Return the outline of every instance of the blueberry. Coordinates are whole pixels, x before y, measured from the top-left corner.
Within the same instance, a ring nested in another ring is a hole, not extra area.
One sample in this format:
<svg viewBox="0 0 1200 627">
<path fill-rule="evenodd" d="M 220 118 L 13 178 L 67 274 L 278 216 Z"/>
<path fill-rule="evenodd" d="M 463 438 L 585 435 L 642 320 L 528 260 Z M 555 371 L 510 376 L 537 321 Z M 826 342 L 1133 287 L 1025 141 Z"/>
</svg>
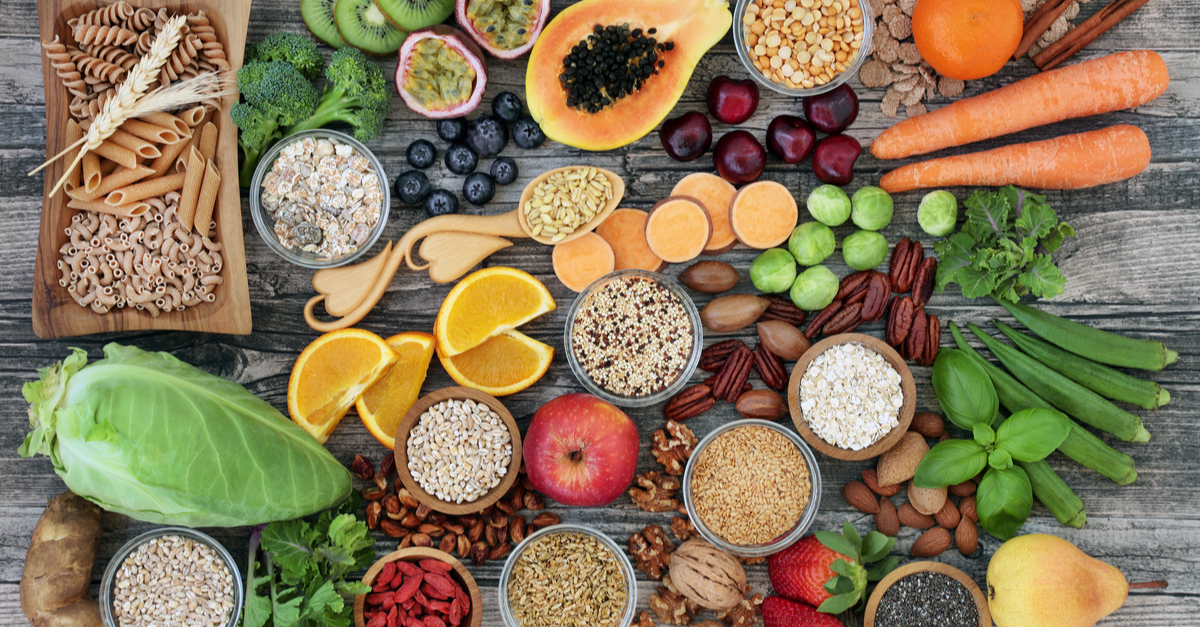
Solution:
<svg viewBox="0 0 1200 627">
<path fill-rule="evenodd" d="M 522 103 L 519 97 L 514 93 L 505 91 L 497 95 L 492 102 L 492 111 L 495 116 L 505 122 L 510 124 L 515 122 L 521 117 L 522 109 Z"/>
<path fill-rule="evenodd" d="M 409 163 L 412 167 L 420 169 L 426 169 L 433 165 L 436 161 L 437 151 L 434 145 L 429 141 L 422 139 L 418 139 L 409 145 L 406 152 L 406 156 Z"/>
<path fill-rule="evenodd" d="M 467 143 L 479 156 L 488 157 L 500 154 L 508 142 L 508 129 L 500 119 L 488 115 L 484 115 L 471 122 L 468 127 L 467 138 Z"/>
<path fill-rule="evenodd" d="M 509 185 L 516 181 L 518 174 L 518 169 L 514 160 L 506 157 L 499 157 L 493 162 L 490 170 L 491 176 L 497 184 L 504 186 Z"/>
<path fill-rule="evenodd" d="M 439 120 L 436 124 L 436 128 L 438 136 L 445 141 L 453 143 L 461 142 L 465 139 L 467 130 L 467 121 L 463 118 L 455 118 L 457 119 Z"/>
<path fill-rule="evenodd" d="M 406 205 L 418 205 L 428 197 L 432 188 L 429 180 L 425 174 L 416 170 L 409 170 L 399 175 L 395 182 L 395 193 L 402 203 Z"/>
<path fill-rule="evenodd" d="M 432 192 L 424 201 L 424 209 L 428 216 L 433 217 L 450 214 L 457 213 L 459 209 L 459 203 L 457 198 L 453 193 L 439 189 Z"/>
<path fill-rule="evenodd" d="M 444 157 L 446 167 L 454 174 L 463 175 L 471 173 L 477 168 L 478 162 L 478 155 L 470 148 L 464 144 L 455 144 L 446 150 Z"/>
<path fill-rule="evenodd" d="M 514 140 L 518 147 L 525 149 L 531 149 L 539 147 L 545 142 L 546 136 L 535 120 L 530 116 L 525 116 L 515 122 L 512 129 Z"/>
<path fill-rule="evenodd" d="M 485 205 L 494 198 L 496 189 L 495 184 L 491 176 L 485 173 L 477 172 L 466 177 L 463 188 L 463 196 L 469 202 L 475 205 Z"/>
</svg>

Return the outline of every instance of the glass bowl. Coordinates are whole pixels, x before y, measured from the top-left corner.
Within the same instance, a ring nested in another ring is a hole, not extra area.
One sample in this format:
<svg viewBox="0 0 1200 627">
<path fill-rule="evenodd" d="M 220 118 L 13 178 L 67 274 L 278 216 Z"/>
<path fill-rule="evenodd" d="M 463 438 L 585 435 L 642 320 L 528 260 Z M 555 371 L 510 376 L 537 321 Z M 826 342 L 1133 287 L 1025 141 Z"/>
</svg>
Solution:
<svg viewBox="0 0 1200 627">
<path fill-rule="evenodd" d="M 745 40 L 745 26 L 742 21 L 748 5 L 757 0 L 738 0 L 734 12 L 733 38 L 738 57 L 753 79 L 761 85 L 784 95 L 795 97 L 813 96 L 829 92 L 854 76 L 865 62 L 870 52 L 875 24 L 873 11 L 870 5 L 870 0 L 858 0 L 859 6 L 863 14 L 863 43 L 855 57 L 845 70 L 836 75 L 828 83 L 807 89 L 793 89 L 767 78 L 752 62 Z"/>
<path fill-rule="evenodd" d="M 634 622 L 637 606 L 637 587 L 636 574 L 624 548 L 603 533 L 589 526 L 570 524 L 559 524 L 541 529 L 530 535 L 515 548 L 508 557 L 501 571 L 498 588 L 498 598 L 502 620 L 506 627 L 524 627 L 516 619 L 509 604 L 507 590 L 516 562 L 522 554 L 535 539 L 554 533 L 581 533 L 593 537 L 614 554 L 623 572 L 627 590 L 627 599 L 625 608 L 617 627 L 630 627 Z"/>
<path fill-rule="evenodd" d="M 258 232 L 271 250 L 291 263 L 307 268 L 320 269 L 337 267 L 348 264 L 365 255 L 381 237 L 390 212 L 390 187 L 383 166 L 374 154 L 363 144 L 350 135 L 327 129 L 316 129 L 295 133 L 280 140 L 263 156 L 257 167 L 249 189 L 250 212 Z M 380 216 L 364 243 L 354 252 L 344 256 L 332 259 L 298 249 L 289 249 L 280 243 L 274 232 L 274 220 L 261 203 L 261 189 L 263 180 L 285 147 L 293 142 L 308 137 L 319 139 L 334 139 L 352 147 L 367 158 L 379 179 L 383 193 Z"/>
<path fill-rule="evenodd" d="M 577 296 L 567 315 L 564 345 L 568 362 L 573 373 L 588 392 L 615 405 L 625 407 L 645 407 L 659 403 L 673 396 L 685 387 L 698 366 L 703 345 L 703 328 L 698 309 L 677 281 L 658 273 L 632 269 L 613 272 L 596 280 Z M 693 347 L 687 363 L 674 381 L 664 389 L 650 395 L 638 397 L 619 395 L 604 389 L 587 374 L 575 354 L 573 339 L 573 329 L 578 312 L 591 296 L 608 283 L 630 277 L 644 278 L 653 281 L 666 288 L 681 301 L 692 326 Z"/>
<path fill-rule="evenodd" d="M 163 527 L 138 535 L 120 548 L 109 562 L 102 576 L 99 602 L 102 620 L 106 627 L 118 627 L 118 622 L 112 611 L 116 574 L 128 556 L 144 544 L 154 539 L 171 535 L 182 536 L 209 546 L 228 568 L 232 579 L 233 609 L 224 627 L 234 627 L 238 624 L 243 604 L 243 584 L 240 572 L 232 556 L 222 545 L 209 535 L 184 527 Z"/>
<path fill-rule="evenodd" d="M 774 422 L 755 419 L 743 419 L 726 423 L 713 431 L 699 442 L 687 464 L 683 478 L 682 487 L 684 501 L 690 520 L 703 538 L 715 546 L 727 552 L 744 557 L 765 557 L 785 549 L 803 537 L 815 520 L 819 508 L 822 485 L 819 467 L 812 451 L 798 434 Z M 751 545 L 740 545 L 731 543 L 709 529 L 697 513 L 692 495 L 692 480 L 696 466 L 706 447 L 720 435 L 737 428 L 752 427 L 766 428 L 782 434 L 799 449 L 809 469 L 811 489 L 810 497 L 799 519 L 791 530 L 770 542 Z"/>
</svg>

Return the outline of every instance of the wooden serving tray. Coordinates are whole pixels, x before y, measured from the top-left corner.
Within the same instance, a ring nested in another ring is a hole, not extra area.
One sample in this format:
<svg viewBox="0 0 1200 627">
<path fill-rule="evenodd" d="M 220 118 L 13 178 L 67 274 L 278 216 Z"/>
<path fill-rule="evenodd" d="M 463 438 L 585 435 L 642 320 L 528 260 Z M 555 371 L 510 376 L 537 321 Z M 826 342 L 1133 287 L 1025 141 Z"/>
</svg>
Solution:
<svg viewBox="0 0 1200 627">
<path fill-rule="evenodd" d="M 214 218 L 217 223 L 216 240 L 223 245 L 223 283 L 216 291 L 216 301 L 153 317 L 147 312 L 127 307 L 101 315 L 77 304 L 58 282 L 61 276 L 57 266 L 59 250 L 68 239 L 64 231 L 76 211 L 66 208 L 66 196 L 61 190 L 52 199 L 48 194 L 64 172 L 68 161 L 61 159 L 46 169 L 42 211 L 34 280 L 32 319 L 34 333 L 43 339 L 118 331 L 163 329 L 246 335 L 251 332 L 251 317 L 242 226 L 238 170 L 237 130 L 229 115 L 230 96 L 213 120 L 220 131 L 217 155 L 222 178 Z M 164 8 L 179 14 L 204 10 L 225 47 L 227 59 L 235 70 L 242 65 L 251 0 L 127 0 L 133 7 Z M 69 116 L 70 97 L 43 53 L 42 60 L 46 107 L 47 159 L 66 147 L 65 134 Z M 70 41 L 67 20 L 111 2 L 94 0 L 38 0 L 39 38 L 51 42 L 57 32 L 63 41 Z"/>
</svg>

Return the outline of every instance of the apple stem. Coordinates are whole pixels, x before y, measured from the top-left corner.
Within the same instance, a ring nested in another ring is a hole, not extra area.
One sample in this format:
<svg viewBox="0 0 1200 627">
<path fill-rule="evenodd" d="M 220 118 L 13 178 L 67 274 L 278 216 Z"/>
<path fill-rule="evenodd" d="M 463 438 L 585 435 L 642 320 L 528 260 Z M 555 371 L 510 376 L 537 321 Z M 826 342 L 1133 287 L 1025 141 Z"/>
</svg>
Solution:
<svg viewBox="0 0 1200 627">
<path fill-rule="evenodd" d="M 1164 589 L 1168 587 L 1168 582 L 1165 580 L 1154 580 L 1154 581 L 1131 583 L 1129 585 L 1129 590 L 1140 589 L 1147 589 L 1151 588 Z"/>
</svg>

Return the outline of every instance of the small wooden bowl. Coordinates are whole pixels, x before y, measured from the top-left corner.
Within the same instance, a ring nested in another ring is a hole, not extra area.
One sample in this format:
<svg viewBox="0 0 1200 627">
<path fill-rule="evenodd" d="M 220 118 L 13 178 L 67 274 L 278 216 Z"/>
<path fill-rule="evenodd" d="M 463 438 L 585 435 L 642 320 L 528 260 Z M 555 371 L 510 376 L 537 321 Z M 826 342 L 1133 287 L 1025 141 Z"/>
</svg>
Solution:
<svg viewBox="0 0 1200 627">
<path fill-rule="evenodd" d="M 599 173 L 603 173 L 609 180 L 613 188 L 613 197 L 600 210 L 592 220 L 582 225 L 574 232 L 558 242 L 551 242 L 552 237 L 539 235 L 533 237 L 532 230 L 525 217 L 524 208 L 527 202 L 532 199 L 535 188 L 554 173 L 592 166 L 580 166 L 576 165 L 557 168 L 544 173 L 535 178 L 527 185 L 522 193 L 517 210 L 518 218 L 521 228 L 533 239 L 541 244 L 555 245 L 571 241 L 593 230 L 606 219 L 615 210 L 622 200 L 625 192 L 625 184 L 622 178 L 614 172 L 600 168 L 595 168 Z"/>
<path fill-rule="evenodd" d="M 482 601 L 480 590 L 474 579 L 464 565 L 451 555 L 432 548 L 412 547 L 393 552 L 376 561 L 364 575 L 362 582 L 370 586 L 386 564 L 394 561 L 418 562 L 423 559 L 430 558 L 450 564 L 453 568 L 452 575 L 456 575 L 457 583 L 462 584 L 470 599 L 471 607 L 461 622 L 460 627 L 480 627 L 483 618 Z M 364 610 L 366 595 L 356 595 L 353 613 L 356 627 L 365 627 Z"/>
<path fill-rule="evenodd" d="M 914 415 L 916 398 L 915 385 L 911 371 L 902 357 L 890 346 L 878 339 L 864 334 L 848 333 L 829 337 L 811 346 L 794 365 L 788 386 L 788 401 L 793 422 L 798 432 L 813 449 L 833 458 L 852 461 L 869 459 L 880 455 L 896 445 L 907 431 Z M 881 355 L 900 374 L 903 403 L 899 411 L 897 426 L 881 439 L 869 447 L 857 451 L 838 447 L 823 440 L 810 429 L 800 407 L 799 390 L 801 380 L 809 364 L 821 353 L 832 346 L 846 343 L 857 343 Z"/>
<path fill-rule="evenodd" d="M 410 409 L 399 423 L 396 435 L 394 453 L 396 469 L 404 486 L 418 501 L 439 512 L 450 515 L 460 515 L 478 512 L 500 500 L 516 481 L 521 463 L 521 451 L 522 447 L 520 431 L 513 417 L 500 401 L 490 395 L 475 389 L 463 387 L 448 387 L 431 393 L 419 399 Z M 423 413 L 432 406 L 446 400 L 468 400 L 486 405 L 500 416 L 512 436 L 512 457 L 505 475 L 498 485 L 473 502 L 455 503 L 445 501 L 425 491 L 412 476 L 408 468 L 407 445 L 408 435 Z"/>
<path fill-rule="evenodd" d="M 921 561 L 907 564 L 896 569 L 890 573 L 879 582 L 869 598 L 864 617 L 864 627 L 874 627 L 877 610 L 881 600 L 888 589 L 896 582 L 903 578 L 916 573 L 929 572 L 943 574 L 957 581 L 966 588 L 974 600 L 979 616 L 979 627 L 993 627 L 987 600 L 980 589 L 974 581 L 959 569 L 946 564 L 930 561 Z"/>
</svg>

